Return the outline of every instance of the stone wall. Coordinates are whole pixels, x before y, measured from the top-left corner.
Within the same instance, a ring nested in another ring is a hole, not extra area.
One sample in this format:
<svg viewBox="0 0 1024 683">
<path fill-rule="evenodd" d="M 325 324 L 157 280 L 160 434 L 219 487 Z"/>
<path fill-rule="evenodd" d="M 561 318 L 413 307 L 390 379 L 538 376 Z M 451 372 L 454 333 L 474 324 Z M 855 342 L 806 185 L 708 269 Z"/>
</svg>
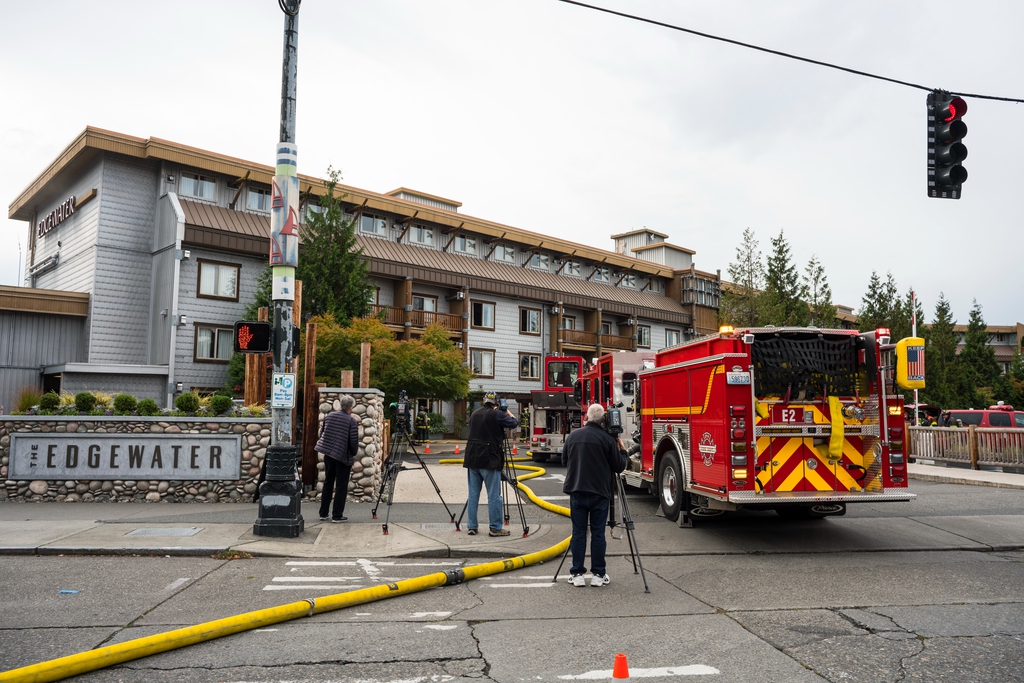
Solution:
<svg viewBox="0 0 1024 683">
<path fill-rule="evenodd" d="M 270 442 L 272 420 L 251 418 L 239 419 L 199 419 L 184 417 L 32 416 L 0 416 L 0 479 L 5 480 L 0 492 L 0 500 L 48 501 L 53 502 L 98 501 L 199 502 L 238 502 L 251 501 L 267 446 Z M 36 481 L 7 479 L 10 462 L 10 434 L 15 433 L 50 433 L 64 433 L 209 434 L 242 435 L 241 465 L 238 479 L 233 481 L 168 481 L 98 480 Z"/>
<path fill-rule="evenodd" d="M 327 414 L 340 409 L 340 399 L 346 395 L 352 396 L 356 402 L 351 415 L 360 420 L 359 433 L 359 452 L 354 462 L 349 482 L 348 500 L 367 502 L 374 500 L 381 478 L 381 465 L 383 453 L 384 394 L 376 389 L 360 389 L 320 388 L 320 413 L 319 418 L 321 425 Z M 316 489 L 310 495 L 318 499 L 322 493 L 325 476 L 323 454 L 318 454 L 318 473 Z"/>
</svg>

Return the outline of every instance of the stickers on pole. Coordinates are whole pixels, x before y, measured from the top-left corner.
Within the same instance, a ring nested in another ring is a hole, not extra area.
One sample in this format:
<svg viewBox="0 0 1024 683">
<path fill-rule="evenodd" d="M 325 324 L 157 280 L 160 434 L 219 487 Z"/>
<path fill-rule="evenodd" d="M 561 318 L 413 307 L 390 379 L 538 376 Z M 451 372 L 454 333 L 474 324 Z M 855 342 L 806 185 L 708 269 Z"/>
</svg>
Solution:
<svg viewBox="0 0 1024 683">
<path fill-rule="evenodd" d="M 299 181 L 297 175 L 297 147 L 292 143 L 280 142 L 277 147 L 276 166 L 276 174 L 272 181 L 271 224 L 270 249 L 269 263 L 273 266 L 287 266 L 296 267 L 298 259 L 299 191 Z"/>
</svg>

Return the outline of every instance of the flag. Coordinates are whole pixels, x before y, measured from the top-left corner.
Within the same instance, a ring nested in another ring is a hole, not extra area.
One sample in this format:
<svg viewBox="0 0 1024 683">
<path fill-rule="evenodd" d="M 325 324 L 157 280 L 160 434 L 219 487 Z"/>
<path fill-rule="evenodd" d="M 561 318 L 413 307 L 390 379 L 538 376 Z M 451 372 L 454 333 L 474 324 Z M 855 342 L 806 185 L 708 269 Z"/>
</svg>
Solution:
<svg viewBox="0 0 1024 683">
<path fill-rule="evenodd" d="M 907 346 L 907 378 L 912 381 L 919 380 L 924 380 L 925 370 L 925 350 L 923 346 Z"/>
</svg>

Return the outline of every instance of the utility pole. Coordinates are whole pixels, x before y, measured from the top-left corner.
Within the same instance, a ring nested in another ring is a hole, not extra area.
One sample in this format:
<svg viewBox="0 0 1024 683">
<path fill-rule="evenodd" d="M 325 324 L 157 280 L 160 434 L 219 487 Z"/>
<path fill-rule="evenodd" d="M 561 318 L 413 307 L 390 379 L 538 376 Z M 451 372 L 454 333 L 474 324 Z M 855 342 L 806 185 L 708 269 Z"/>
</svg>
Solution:
<svg viewBox="0 0 1024 683">
<path fill-rule="evenodd" d="M 292 443 L 292 413 L 296 383 L 295 374 L 286 372 L 294 354 L 293 304 L 295 296 L 295 273 L 298 261 L 299 189 L 295 135 L 298 20 L 300 0 L 277 0 L 285 16 L 280 131 L 276 154 L 276 169 L 272 184 L 271 229 L 269 262 L 273 269 L 274 339 L 274 355 L 271 406 L 273 419 L 271 441 L 266 453 L 266 479 L 260 487 L 258 517 L 252 531 L 257 536 L 296 537 L 305 529 L 301 510 L 302 488 L 297 476 L 297 449 Z"/>
</svg>

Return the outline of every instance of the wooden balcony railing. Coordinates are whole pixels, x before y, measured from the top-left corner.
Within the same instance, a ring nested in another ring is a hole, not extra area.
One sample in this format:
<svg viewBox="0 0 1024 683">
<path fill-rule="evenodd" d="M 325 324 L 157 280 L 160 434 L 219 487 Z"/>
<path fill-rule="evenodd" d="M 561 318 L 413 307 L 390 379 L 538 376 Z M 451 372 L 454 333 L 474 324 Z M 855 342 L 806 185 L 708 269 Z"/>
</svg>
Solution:
<svg viewBox="0 0 1024 683">
<path fill-rule="evenodd" d="M 603 347 L 619 350 L 632 350 L 632 338 L 629 336 L 623 336 L 606 334 L 601 336 L 601 342 Z"/>
<path fill-rule="evenodd" d="M 461 332 L 463 319 L 460 315 L 442 313 L 429 311 L 417 310 L 410 311 L 411 316 L 410 320 L 414 328 L 425 328 L 431 324 L 438 323 L 447 330 L 451 332 Z"/>
<path fill-rule="evenodd" d="M 460 315 L 418 310 L 412 310 L 410 314 L 410 322 L 414 328 L 423 329 L 434 323 L 439 323 L 447 330 L 451 332 L 461 332 L 463 320 Z M 405 321 L 405 311 L 400 307 L 372 305 L 372 315 L 379 315 L 383 312 L 383 322 L 390 325 L 403 326 Z"/>
<path fill-rule="evenodd" d="M 597 337 L 596 333 L 577 330 L 563 330 L 561 333 L 562 339 L 564 343 L 592 346 L 596 346 L 597 342 Z"/>
</svg>

